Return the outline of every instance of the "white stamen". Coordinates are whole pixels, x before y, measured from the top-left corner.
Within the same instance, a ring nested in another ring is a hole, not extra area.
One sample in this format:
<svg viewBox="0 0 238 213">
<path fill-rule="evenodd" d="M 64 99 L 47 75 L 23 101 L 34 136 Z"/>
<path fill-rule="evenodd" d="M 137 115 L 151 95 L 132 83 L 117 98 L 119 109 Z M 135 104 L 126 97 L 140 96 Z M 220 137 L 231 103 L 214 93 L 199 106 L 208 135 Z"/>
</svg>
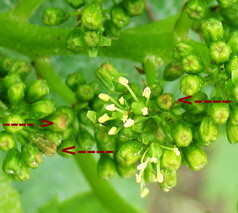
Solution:
<svg viewBox="0 0 238 213">
<path fill-rule="evenodd" d="M 124 124 L 126 122 L 128 118 L 128 114 L 126 113 L 124 114 L 123 115 L 121 120 L 123 121 Z"/>
<path fill-rule="evenodd" d="M 136 179 L 136 183 L 140 183 L 142 180 L 141 176 L 137 174 L 135 175 Z"/>
<path fill-rule="evenodd" d="M 122 97 L 120 97 L 119 102 L 122 106 L 123 105 L 125 104 L 125 99 Z"/>
<path fill-rule="evenodd" d="M 127 86 L 129 82 L 126 78 L 122 77 L 119 78 L 119 83 L 125 86 Z"/>
<path fill-rule="evenodd" d="M 110 100 L 110 96 L 106 94 L 102 93 L 98 95 L 99 99 L 104 100 L 102 101 L 108 102 Z"/>
<path fill-rule="evenodd" d="M 157 175 L 157 179 L 159 183 L 162 183 L 164 181 L 164 177 L 162 173 L 160 172 L 158 172 Z"/>
<path fill-rule="evenodd" d="M 117 128 L 116 127 L 112 127 L 109 131 L 108 134 L 111 135 L 115 135 L 117 131 Z"/>
<path fill-rule="evenodd" d="M 141 110 L 144 116 L 148 115 L 148 107 L 143 107 L 145 108 L 141 108 L 143 109 Z"/>
<path fill-rule="evenodd" d="M 150 97 L 151 93 L 151 89 L 148 87 L 146 87 L 143 92 L 142 95 L 143 96 L 148 99 Z"/>
<path fill-rule="evenodd" d="M 140 196 L 143 198 L 147 196 L 149 192 L 149 189 L 145 187 L 141 190 L 141 192 Z"/>
<path fill-rule="evenodd" d="M 147 159 L 146 161 L 142 163 L 137 166 L 137 170 L 143 170 L 147 167 L 148 161 Z"/>
<path fill-rule="evenodd" d="M 102 116 L 98 118 L 98 122 L 101 123 L 103 123 L 111 119 L 110 118 L 108 115 L 109 114 L 106 114 L 102 115 Z"/>
<path fill-rule="evenodd" d="M 115 105 L 113 104 L 108 105 L 106 106 L 106 110 L 111 111 L 115 111 L 116 109 Z"/>
<path fill-rule="evenodd" d="M 150 162 L 153 163 L 157 163 L 158 161 L 159 160 L 155 157 L 151 157 L 153 158 L 150 158 Z"/>
<path fill-rule="evenodd" d="M 133 119 L 126 119 L 128 120 L 124 123 L 124 127 L 127 128 L 133 126 L 135 122 Z"/>
</svg>

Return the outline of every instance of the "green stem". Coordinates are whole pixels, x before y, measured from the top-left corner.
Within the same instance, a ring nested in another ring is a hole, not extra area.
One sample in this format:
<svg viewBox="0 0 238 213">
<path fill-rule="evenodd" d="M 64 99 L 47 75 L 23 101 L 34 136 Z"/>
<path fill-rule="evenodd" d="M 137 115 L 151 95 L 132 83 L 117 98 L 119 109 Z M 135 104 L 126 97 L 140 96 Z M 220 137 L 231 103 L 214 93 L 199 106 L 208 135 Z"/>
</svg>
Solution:
<svg viewBox="0 0 238 213">
<path fill-rule="evenodd" d="M 106 208 L 112 212 L 119 213 L 123 212 L 128 213 L 138 213 L 138 211 L 136 210 L 120 197 L 110 184 L 110 183 L 99 178 L 97 174 L 96 167 L 97 169 L 96 161 L 91 156 L 87 155 L 87 157 L 83 158 L 77 156 L 75 159 L 78 165 L 81 169 L 86 179 L 90 185 L 92 189 L 98 198 Z M 59 77 L 55 72 L 52 67 L 48 58 L 38 58 L 33 60 L 34 65 L 38 73 L 45 79 L 46 79 L 52 89 L 56 91 L 58 95 L 59 95 L 66 101 L 70 104 L 73 104 L 75 101 L 75 97 L 73 92 L 63 83 Z"/>
<path fill-rule="evenodd" d="M 96 169 L 97 167 L 96 163 L 92 156 L 88 155 L 85 157 L 75 157 L 75 159 L 77 163 L 83 172 L 86 179 L 92 188 L 94 192 L 103 205 L 111 212 L 116 213 L 137 213 L 139 212 L 130 205 L 129 202 L 124 201 L 112 187 L 109 183 L 109 182 L 103 180 L 98 177 Z"/>
<path fill-rule="evenodd" d="M 27 20 L 32 16 L 32 15 L 45 0 L 21 0 L 16 4 L 15 8 L 11 11 L 12 15 L 17 16 L 15 17 L 21 18 Z"/>
<path fill-rule="evenodd" d="M 58 94 L 67 102 L 72 104 L 75 103 L 76 99 L 75 98 L 75 94 L 65 85 L 57 74 L 54 70 L 48 58 L 37 58 L 33 60 L 33 63 L 35 67 L 37 72 L 45 79 L 46 79 L 51 88 Z"/>
</svg>

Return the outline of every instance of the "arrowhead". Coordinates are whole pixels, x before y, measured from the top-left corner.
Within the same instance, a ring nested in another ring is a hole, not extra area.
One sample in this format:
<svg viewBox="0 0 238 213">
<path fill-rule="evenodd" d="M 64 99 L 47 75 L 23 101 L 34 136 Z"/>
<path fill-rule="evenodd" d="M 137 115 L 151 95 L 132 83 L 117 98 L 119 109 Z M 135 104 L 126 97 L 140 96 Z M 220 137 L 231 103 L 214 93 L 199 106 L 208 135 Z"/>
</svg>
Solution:
<svg viewBox="0 0 238 213">
<path fill-rule="evenodd" d="M 48 123 L 46 124 L 41 125 L 41 127 L 44 127 L 49 126 L 55 124 L 53 122 L 45 120 L 40 120 L 43 122 Z"/>
<path fill-rule="evenodd" d="M 68 151 L 68 150 L 73 149 L 76 147 L 74 146 L 70 147 L 69 147 L 62 149 L 62 153 L 63 152 L 70 154 L 75 155 L 75 152 Z"/>
<path fill-rule="evenodd" d="M 185 97 L 178 99 L 178 101 L 184 103 L 188 104 L 192 104 L 192 102 L 186 101 L 184 100 L 187 99 L 192 98 L 192 96 L 188 96 L 186 97 Z"/>
</svg>

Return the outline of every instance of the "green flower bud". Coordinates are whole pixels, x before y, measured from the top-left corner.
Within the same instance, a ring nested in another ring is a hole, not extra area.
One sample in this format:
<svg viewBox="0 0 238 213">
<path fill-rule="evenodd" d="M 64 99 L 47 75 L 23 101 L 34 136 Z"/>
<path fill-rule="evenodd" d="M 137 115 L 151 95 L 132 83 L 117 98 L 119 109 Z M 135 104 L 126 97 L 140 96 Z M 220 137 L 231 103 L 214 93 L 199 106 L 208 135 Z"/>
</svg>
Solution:
<svg viewBox="0 0 238 213">
<path fill-rule="evenodd" d="M 25 123 L 25 122 L 22 116 L 20 116 L 16 114 L 12 115 L 9 115 L 9 116 L 5 118 L 3 123 L 10 124 L 21 124 Z M 4 126 L 5 130 L 10 133 L 16 133 L 21 131 L 21 129 L 22 131 L 24 127 L 22 126 Z"/>
<path fill-rule="evenodd" d="M 232 124 L 234 125 L 238 125 L 238 104 L 237 104 L 233 106 L 232 105 L 231 112 L 229 119 L 231 123 Z"/>
<path fill-rule="evenodd" d="M 14 85 L 18 83 L 21 83 L 22 81 L 20 75 L 15 73 L 12 73 L 8 75 L 3 79 L 3 83 L 6 88 L 10 88 L 13 84 Z"/>
<path fill-rule="evenodd" d="M 101 36 L 99 32 L 93 31 L 87 31 L 84 33 L 84 37 L 83 37 L 85 44 L 89 47 L 97 47 L 99 44 L 101 40 Z"/>
<path fill-rule="evenodd" d="M 156 102 L 157 106 L 161 109 L 167 111 L 174 105 L 175 101 L 175 99 L 173 95 L 169 93 L 166 93 L 162 95 L 158 97 L 157 96 Z"/>
<path fill-rule="evenodd" d="M 237 54 L 238 52 L 238 31 L 234 31 L 234 32 L 230 34 L 228 41 L 228 45 L 231 47 L 232 51 L 232 53 Z"/>
<path fill-rule="evenodd" d="M 27 166 L 31 168 L 36 168 L 40 166 L 38 165 L 41 165 L 43 161 L 42 156 L 42 152 L 40 152 L 38 148 L 34 145 L 28 144 L 24 144 L 22 147 L 22 153 L 21 153 L 23 161 L 24 161 Z"/>
<path fill-rule="evenodd" d="M 229 142 L 232 144 L 238 143 L 238 126 L 237 124 L 233 124 L 232 122 L 232 118 L 230 118 L 227 123 L 226 126 L 226 131 Z"/>
<path fill-rule="evenodd" d="M 231 49 L 229 45 L 228 46 L 225 42 L 219 41 L 221 42 L 216 42 L 211 44 L 210 49 L 210 56 L 213 61 L 217 64 L 221 64 L 227 62 L 229 60 L 231 52 Z"/>
<path fill-rule="evenodd" d="M 71 107 L 67 106 L 61 106 L 57 109 L 56 113 L 60 115 L 60 114 L 63 115 L 61 114 L 65 115 L 68 125 L 72 124 L 75 117 L 74 111 Z"/>
<path fill-rule="evenodd" d="M 177 79 L 183 75 L 184 73 L 184 69 L 183 71 L 182 64 L 180 62 L 174 61 L 176 62 L 171 62 L 165 69 L 163 75 L 164 80 L 169 81 L 173 81 Z"/>
<path fill-rule="evenodd" d="M 36 133 L 31 135 L 29 141 L 30 139 L 31 144 L 36 145 L 40 151 L 47 155 L 47 156 L 51 156 L 55 155 L 56 151 L 57 151 L 57 147 L 55 143 L 54 142 L 49 140 L 46 138 L 45 137 L 42 133 Z"/>
<path fill-rule="evenodd" d="M 185 56 L 182 60 L 182 68 L 186 73 L 193 74 L 197 74 L 201 73 L 204 67 L 203 64 L 201 60 L 198 56 L 194 55 L 187 55 L 189 56 Z"/>
<path fill-rule="evenodd" d="M 166 191 L 167 191 L 174 187 L 175 185 L 176 187 L 177 181 L 177 175 L 176 171 L 162 170 L 162 175 L 163 173 L 164 180 L 160 185 L 160 187 Z"/>
<path fill-rule="evenodd" d="M 130 21 L 130 17 L 122 7 L 117 5 L 118 6 L 114 6 L 111 10 L 111 17 L 112 21 L 116 27 L 120 28 L 120 29 L 128 25 Z"/>
<path fill-rule="evenodd" d="M 12 66 L 10 72 L 13 73 L 18 74 L 22 77 L 27 76 L 30 72 L 32 68 L 28 63 L 27 61 L 23 60 L 19 60 L 15 62 Z"/>
<path fill-rule="evenodd" d="M 151 131 L 142 131 L 140 134 L 140 138 L 142 143 L 147 145 L 151 142 L 154 141 L 155 137 L 152 133 Z"/>
<path fill-rule="evenodd" d="M 157 182 L 157 178 L 152 165 L 150 162 L 145 169 L 144 172 L 144 178 L 146 182 L 150 183 Z"/>
<path fill-rule="evenodd" d="M 83 75 L 81 73 L 77 72 L 75 73 L 69 74 L 67 77 L 66 81 L 66 85 L 72 89 L 74 91 L 76 90 L 79 85 L 85 84 L 85 80 Z"/>
<path fill-rule="evenodd" d="M 95 92 L 93 88 L 90 85 L 86 84 L 82 84 L 84 85 L 79 85 L 76 91 L 76 95 L 79 100 L 85 101 L 87 102 L 93 99 L 95 94 Z"/>
<path fill-rule="evenodd" d="M 66 0 L 67 3 L 72 7 L 76 9 L 80 8 L 81 7 L 85 4 L 84 0 Z"/>
<path fill-rule="evenodd" d="M 207 104 L 205 103 L 194 103 L 194 101 L 200 100 L 204 101 L 202 100 L 207 100 L 208 98 L 206 94 L 202 92 L 199 92 L 195 94 L 189 101 L 193 103 L 191 104 L 185 104 L 185 103 L 182 105 L 184 109 L 190 113 L 197 114 L 199 114 L 205 112 L 207 108 Z"/>
<path fill-rule="evenodd" d="M 132 112 L 136 115 L 147 115 L 148 113 L 148 109 L 144 103 L 142 102 L 133 102 L 131 106 L 131 108 Z M 147 108 L 147 113 L 143 110 L 146 108 Z"/>
<path fill-rule="evenodd" d="M 73 127 L 74 126 L 69 126 L 62 134 L 62 139 L 65 140 L 66 140 L 74 136 L 74 131 L 75 131 Z"/>
<path fill-rule="evenodd" d="M 134 164 L 130 166 L 126 166 L 119 164 L 117 164 L 116 167 L 118 174 L 123 178 L 128 178 L 134 176 L 137 170 L 136 169 L 136 165 Z"/>
<path fill-rule="evenodd" d="M 235 72 L 237 71 L 238 73 L 238 56 L 234 55 L 233 55 L 225 65 L 225 69 L 227 73 L 232 74 L 233 70 Z"/>
<path fill-rule="evenodd" d="M 10 71 L 10 69 L 12 66 L 14 62 L 13 59 L 9 58 L 4 58 L 0 63 L 0 73 L 2 74 L 3 73 L 4 74 Z"/>
<path fill-rule="evenodd" d="M 198 20 L 199 20 L 205 17 L 207 10 L 207 4 L 205 0 L 190 0 L 187 5 L 186 12 L 187 10 L 188 15 L 191 19 Z"/>
<path fill-rule="evenodd" d="M 221 21 L 218 20 L 213 18 L 209 18 L 211 19 L 205 20 L 202 24 L 202 29 L 204 38 L 207 44 L 210 44 L 212 42 L 216 42 L 222 40 L 223 40 L 224 34 L 224 30 Z"/>
<path fill-rule="evenodd" d="M 161 164 L 163 168 L 164 168 L 171 171 L 177 170 L 180 167 L 181 163 L 181 155 L 177 155 L 174 150 L 169 150 L 165 149 L 163 153 Z"/>
<path fill-rule="evenodd" d="M 105 36 L 110 38 L 112 39 L 116 39 L 120 36 L 120 32 L 121 32 L 119 28 L 116 27 L 111 20 L 107 20 L 106 22 L 105 20 L 104 27 L 105 29 L 104 34 Z"/>
<path fill-rule="evenodd" d="M 67 21 L 69 17 L 69 15 L 65 10 L 58 8 L 48 8 L 44 11 L 43 16 L 43 20 L 46 25 L 53 26 L 59 25 Z"/>
<path fill-rule="evenodd" d="M 19 83 L 12 85 L 8 90 L 8 98 L 11 103 L 11 104 L 16 105 L 20 103 L 23 99 L 25 94 L 25 89 L 26 85 L 23 83 Z"/>
<path fill-rule="evenodd" d="M 76 144 L 76 142 L 74 138 L 70 138 L 66 140 L 63 140 L 61 144 L 60 145 L 57 150 L 58 150 L 57 153 L 63 157 L 72 157 L 73 155 L 68 153 L 62 152 L 62 148 L 63 149 L 77 145 Z M 74 149 L 73 151 L 75 151 Z"/>
<path fill-rule="evenodd" d="M 21 158 L 21 156 L 18 150 L 17 149 L 13 149 L 11 150 L 10 150 L 4 160 L 3 165 L 3 170 L 6 175 L 12 176 L 12 178 L 18 181 L 25 181 L 29 179 L 30 177 L 30 173 L 29 169 L 23 162 Z"/>
<path fill-rule="evenodd" d="M 118 162 L 119 163 L 125 166 L 129 166 L 135 163 L 141 156 L 143 150 L 143 146 L 142 143 L 135 141 L 127 141 L 121 146 L 116 154 L 116 158 Z"/>
<path fill-rule="evenodd" d="M 102 9 L 100 5 L 95 3 L 96 4 L 90 4 L 83 10 L 82 17 L 81 22 L 82 20 L 82 25 L 89 30 L 95 30 L 99 29 L 102 25 Z"/>
<path fill-rule="evenodd" d="M 205 151 L 197 145 L 191 144 L 191 145 L 183 149 L 183 151 L 186 161 L 187 162 L 189 167 L 193 170 L 199 170 L 203 168 L 207 163 L 207 155 Z"/>
<path fill-rule="evenodd" d="M 15 139 L 13 135 L 7 132 L 0 132 L 0 150 L 5 151 L 9 151 L 11 149 L 15 148 L 16 144 L 16 143 Z"/>
<path fill-rule="evenodd" d="M 123 128 L 119 133 L 117 138 L 119 142 L 123 143 L 127 141 L 131 141 L 135 139 L 136 139 L 137 135 L 132 129 L 133 128 Z"/>
<path fill-rule="evenodd" d="M 27 96 L 26 97 L 29 102 L 33 102 L 38 101 L 44 97 L 49 93 L 49 89 L 48 85 L 46 81 L 42 79 L 40 79 L 35 81 L 30 85 L 30 86 L 27 92 Z"/>
<path fill-rule="evenodd" d="M 189 44 L 185 42 L 181 42 L 177 43 L 173 51 L 173 57 L 176 59 L 181 59 L 186 56 L 191 54 L 194 50 L 192 46 Z"/>
<path fill-rule="evenodd" d="M 163 93 L 163 87 L 158 83 L 152 83 L 154 84 L 150 84 L 149 87 L 151 90 L 151 94 L 150 99 L 153 100 L 159 96 Z"/>
<path fill-rule="evenodd" d="M 159 143 L 163 143 L 165 139 L 166 135 L 164 127 L 161 125 L 159 126 L 158 127 L 155 132 L 155 137 L 156 141 L 161 142 Z"/>
<path fill-rule="evenodd" d="M 201 89 L 203 85 L 203 81 L 201 77 L 197 75 L 193 75 L 189 74 L 182 78 L 181 82 L 180 83 L 180 88 L 181 92 L 185 94 L 186 95 L 191 96 L 199 92 Z"/>
<path fill-rule="evenodd" d="M 193 138 L 192 130 L 191 129 L 189 125 L 185 123 L 181 123 L 174 126 L 172 130 L 172 136 L 176 145 L 179 147 L 184 147 L 188 146 L 191 142 Z"/>
<path fill-rule="evenodd" d="M 109 129 L 107 127 L 100 125 L 101 126 L 97 126 L 95 130 L 95 138 L 97 142 L 98 149 L 101 150 L 107 151 L 110 150 L 115 150 L 115 137 L 108 134 Z"/>
<path fill-rule="evenodd" d="M 235 2 L 236 4 L 237 0 L 217 0 L 221 8 L 227 8 L 232 6 L 235 5 Z"/>
<path fill-rule="evenodd" d="M 100 177 L 105 180 L 107 180 L 111 179 L 115 176 L 116 172 L 116 168 L 114 163 L 112 159 L 108 156 L 104 156 L 102 155 L 99 160 L 98 163 L 97 167 L 97 171 L 99 176 Z"/>
<path fill-rule="evenodd" d="M 47 139 L 50 141 L 51 141 L 56 144 L 57 148 L 61 143 L 63 138 L 61 133 L 49 131 L 47 129 L 45 132 L 44 130 L 44 135 L 46 138 Z"/>
<path fill-rule="evenodd" d="M 40 119 L 48 116 L 54 112 L 55 110 L 55 105 L 53 101 L 49 100 L 41 100 L 39 101 L 38 101 L 32 104 L 31 111 L 32 117 L 38 119 Z"/>
<path fill-rule="evenodd" d="M 136 16 L 140 15 L 144 12 L 145 8 L 145 1 L 143 0 L 123 0 L 122 3 L 122 4 L 126 11 L 130 16 Z"/>
<path fill-rule="evenodd" d="M 86 130 L 82 129 L 83 130 L 80 130 L 77 137 L 77 141 L 79 145 L 80 148 L 84 150 L 89 150 L 94 146 L 95 142 L 95 140 L 90 133 Z"/>
<path fill-rule="evenodd" d="M 208 114 L 216 124 L 225 124 L 230 115 L 230 108 L 228 104 L 224 103 L 211 103 L 213 104 L 209 104 L 208 110 Z"/>
<path fill-rule="evenodd" d="M 234 30 L 238 25 L 238 3 L 234 3 L 231 7 L 226 8 L 222 8 L 220 9 L 220 13 L 227 25 L 231 26 Z M 236 0 L 230 0 L 233 1 L 238 1 Z"/>
<path fill-rule="evenodd" d="M 210 117 L 203 117 L 203 118 L 199 127 L 199 139 L 198 144 L 202 146 L 207 146 L 211 144 L 211 143 L 216 141 L 218 134 L 218 128 L 217 126 Z"/>
<path fill-rule="evenodd" d="M 159 160 L 162 156 L 163 155 L 163 151 L 161 147 L 160 148 L 160 144 L 156 143 L 151 143 L 151 144 L 148 149 L 147 153 L 147 157 L 151 158 L 155 158 L 157 162 L 158 160 L 159 162 Z"/>
<path fill-rule="evenodd" d="M 121 73 L 117 71 L 117 69 L 109 63 L 104 63 L 96 72 L 96 76 L 108 89 L 113 91 L 114 90 L 125 91 L 125 87 L 123 85 L 119 84 L 119 78 L 122 77 Z"/>
</svg>

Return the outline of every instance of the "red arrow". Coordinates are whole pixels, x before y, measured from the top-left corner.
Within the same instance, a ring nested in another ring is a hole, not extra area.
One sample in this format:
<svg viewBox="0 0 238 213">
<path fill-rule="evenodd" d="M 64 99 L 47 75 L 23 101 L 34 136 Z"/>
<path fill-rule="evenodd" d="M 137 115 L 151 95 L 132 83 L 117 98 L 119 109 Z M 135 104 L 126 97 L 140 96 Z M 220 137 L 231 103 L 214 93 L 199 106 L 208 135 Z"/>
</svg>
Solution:
<svg viewBox="0 0 238 213">
<path fill-rule="evenodd" d="M 41 127 L 44 127 L 49 126 L 55 124 L 53 122 L 45 120 L 40 120 L 43 122 L 48 123 L 46 124 L 41 125 Z"/>
<path fill-rule="evenodd" d="M 178 101 L 183 103 L 192 104 L 192 102 L 185 101 L 185 99 L 188 99 L 193 97 L 191 96 L 186 96 L 188 97 L 179 98 Z"/>
<path fill-rule="evenodd" d="M 62 153 L 63 152 L 70 154 L 75 155 L 75 152 L 68 151 L 68 150 L 73 149 L 76 147 L 74 146 L 70 147 L 69 147 L 62 149 Z"/>
</svg>

